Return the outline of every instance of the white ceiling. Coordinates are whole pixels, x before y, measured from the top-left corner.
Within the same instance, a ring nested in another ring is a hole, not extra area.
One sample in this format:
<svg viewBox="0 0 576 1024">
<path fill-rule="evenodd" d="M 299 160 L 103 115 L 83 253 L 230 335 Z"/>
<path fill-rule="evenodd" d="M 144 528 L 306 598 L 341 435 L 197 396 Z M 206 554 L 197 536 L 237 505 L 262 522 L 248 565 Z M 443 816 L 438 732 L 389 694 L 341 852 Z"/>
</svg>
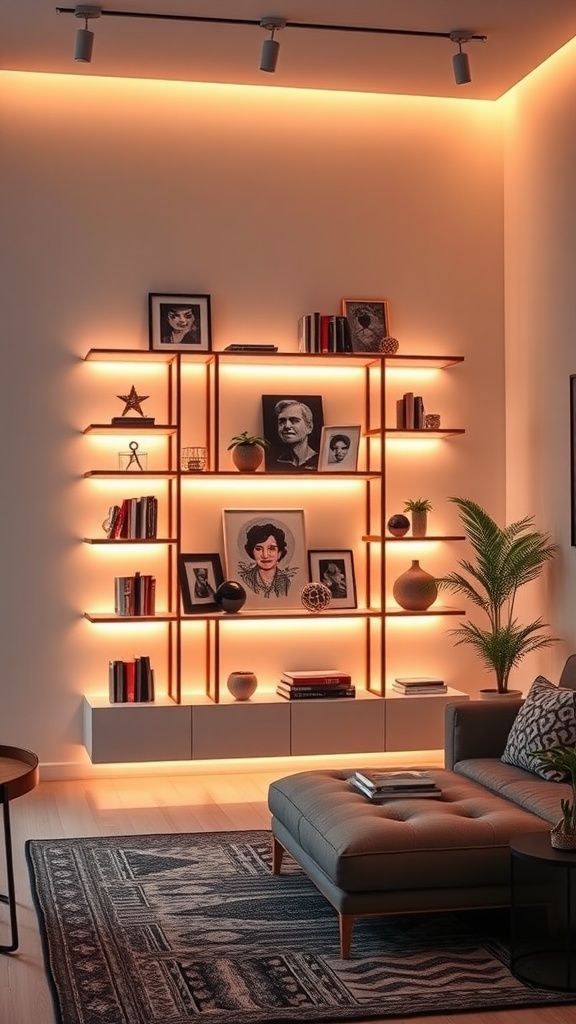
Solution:
<svg viewBox="0 0 576 1024">
<path fill-rule="evenodd" d="M 85 24 L 72 14 L 56 14 L 56 6 L 75 8 L 75 3 L 62 0 L 0 0 L 0 68 L 7 70 L 243 84 L 436 96 L 496 99 L 576 35 L 576 0 L 99 0 L 102 10 L 250 19 L 273 15 L 293 21 L 446 32 L 461 28 L 488 36 L 487 41 L 467 44 L 473 80 L 469 85 L 454 85 L 451 58 L 457 47 L 450 40 L 307 30 L 288 27 L 276 36 L 281 44 L 277 73 L 269 75 L 258 70 L 260 50 L 267 33 L 258 25 L 221 25 L 101 16 L 89 24 L 95 35 L 93 60 L 90 65 L 74 63 L 72 56 L 75 31 Z"/>
</svg>

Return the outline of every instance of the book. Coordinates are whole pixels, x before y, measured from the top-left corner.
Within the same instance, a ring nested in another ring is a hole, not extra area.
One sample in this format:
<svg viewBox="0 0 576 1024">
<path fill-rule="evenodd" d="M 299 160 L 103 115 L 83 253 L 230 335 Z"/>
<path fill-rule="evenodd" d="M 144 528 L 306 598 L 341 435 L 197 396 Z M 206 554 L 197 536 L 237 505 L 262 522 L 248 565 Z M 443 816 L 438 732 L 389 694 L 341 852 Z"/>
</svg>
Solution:
<svg viewBox="0 0 576 1024">
<path fill-rule="evenodd" d="M 436 786 L 434 779 L 427 770 L 397 770 L 378 772 L 355 770 L 354 777 L 369 789 L 374 790 L 392 786 L 405 788 L 414 787 L 431 788 Z"/>
<path fill-rule="evenodd" d="M 286 670 L 281 673 L 280 682 L 287 683 L 294 686 L 308 686 L 351 685 L 351 675 L 335 669 L 327 669 L 329 670 L 292 671 Z"/>
<path fill-rule="evenodd" d="M 292 688 L 279 684 L 276 688 L 276 693 L 283 698 L 290 700 L 321 699 L 330 699 L 351 698 L 355 698 L 355 687 L 352 686 L 344 688 L 335 687 L 325 688 L 320 688 L 313 690 L 303 690 L 300 688 Z"/>
<path fill-rule="evenodd" d="M 264 344 L 252 343 L 235 343 L 225 347 L 223 351 L 228 352 L 278 352 L 278 345 L 263 343 Z"/>
<path fill-rule="evenodd" d="M 396 677 L 394 681 L 399 684 L 406 686 L 439 685 L 444 685 L 445 681 L 436 677 Z"/>
<path fill-rule="evenodd" d="M 406 687 L 400 684 L 393 683 L 391 687 L 392 691 L 407 695 L 426 695 L 442 693 L 448 693 L 448 686 L 444 684 L 439 684 L 419 686 L 414 686 Z"/>
<path fill-rule="evenodd" d="M 414 396 L 413 392 L 408 392 L 403 395 L 404 411 L 404 427 L 407 429 L 414 429 Z"/>
<path fill-rule="evenodd" d="M 132 429 L 139 427 L 147 427 L 155 425 L 155 417 L 118 416 L 111 419 L 111 425 L 115 427 L 128 427 Z"/>
<path fill-rule="evenodd" d="M 321 680 L 311 684 L 291 683 L 284 679 L 280 678 L 278 685 L 291 691 L 305 692 L 310 691 L 320 691 L 325 692 L 343 689 L 348 689 L 353 688 L 353 684 L 347 681 L 341 682 L 335 682 L 323 683 Z"/>
<path fill-rule="evenodd" d="M 369 800 L 374 803 L 384 803 L 391 800 L 400 799 L 423 799 L 438 798 L 441 794 L 441 790 L 438 788 L 431 789 L 409 790 L 398 792 L 385 792 L 371 791 L 352 775 L 346 780 L 350 786 Z"/>
</svg>

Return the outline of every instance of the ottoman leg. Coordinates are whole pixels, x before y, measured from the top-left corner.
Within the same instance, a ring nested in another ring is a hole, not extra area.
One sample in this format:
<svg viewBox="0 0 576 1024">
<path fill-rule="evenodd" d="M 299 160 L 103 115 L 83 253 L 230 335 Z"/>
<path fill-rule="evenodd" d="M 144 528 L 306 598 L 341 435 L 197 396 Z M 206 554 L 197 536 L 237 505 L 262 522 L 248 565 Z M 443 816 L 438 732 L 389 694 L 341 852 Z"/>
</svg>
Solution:
<svg viewBox="0 0 576 1024">
<path fill-rule="evenodd" d="M 285 851 L 275 836 L 273 834 L 272 841 L 272 873 L 276 875 L 280 874 L 283 856 Z"/>
<path fill-rule="evenodd" d="M 340 949 L 340 954 L 342 959 L 349 959 L 351 950 L 352 932 L 355 919 L 354 915 L 344 914 L 339 914 Z"/>
</svg>

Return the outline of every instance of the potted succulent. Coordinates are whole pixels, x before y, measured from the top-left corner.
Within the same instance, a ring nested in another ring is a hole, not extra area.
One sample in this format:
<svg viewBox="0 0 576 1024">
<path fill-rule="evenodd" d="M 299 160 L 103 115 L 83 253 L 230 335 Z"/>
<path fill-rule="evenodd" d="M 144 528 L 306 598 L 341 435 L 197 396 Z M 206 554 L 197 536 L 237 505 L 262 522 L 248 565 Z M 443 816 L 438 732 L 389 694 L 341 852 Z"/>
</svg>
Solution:
<svg viewBox="0 0 576 1024">
<path fill-rule="evenodd" d="M 483 628 L 472 622 L 450 631 L 458 644 L 469 643 L 481 658 L 486 669 L 495 675 L 496 688 L 480 690 L 480 697 L 521 695 L 521 691 L 510 691 L 508 687 L 510 672 L 527 654 L 553 644 L 557 639 L 542 631 L 548 626 L 541 618 L 526 624 L 520 624 L 514 614 L 515 599 L 519 588 L 541 576 L 545 563 L 554 557 L 556 548 L 547 534 L 532 529 L 533 517 L 526 517 L 501 528 L 480 505 L 468 499 L 453 497 L 449 500 L 457 505 L 466 536 L 475 554 L 475 561 L 462 560 L 458 563 L 463 572 L 454 572 L 436 580 L 438 586 L 469 599 L 487 616 L 488 626 Z"/>
<path fill-rule="evenodd" d="M 422 537 L 426 536 L 427 530 L 427 514 L 432 511 L 432 503 L 427 499 L 419 498 L 417 499 L 409 499 L 404 502 L 404 511 L 411 512 L 412 530 L 412 536 L 417 537 Z"/>
<path fill-rule="evenodd" d="M 242 434 L 232 437 L 227 450 L 232 452 L 232 460 L 237 469 L 244 472 L 255 472 L 261 464 L 264 456 L 264 449 L 270 447 L 269 443 L 264 437 L 248 435 L 246 430 Z"/>
<path fill-rule="evenodd" d="M 563 780 L 569 781 L 572 791 L 572 798 L 561 798 L 560 803 L 562 814 L 561 818 L 551 831 L 551 843 L 553 847 L 561 849 L 576 849 L 576 746 L 561 746 L 556 748 L 534 751 L 531 755 L 541 767 L 552 769 L 560 774 Z"/>
</svg>

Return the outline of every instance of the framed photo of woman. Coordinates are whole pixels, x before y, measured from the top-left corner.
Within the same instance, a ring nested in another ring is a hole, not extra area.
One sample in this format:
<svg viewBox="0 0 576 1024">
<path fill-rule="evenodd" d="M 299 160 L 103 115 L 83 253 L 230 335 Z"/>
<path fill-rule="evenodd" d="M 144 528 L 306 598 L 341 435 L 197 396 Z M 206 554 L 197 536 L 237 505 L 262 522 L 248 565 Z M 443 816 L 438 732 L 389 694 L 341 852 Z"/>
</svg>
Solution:
<svg viewBox="0 0 576 1024">
<path fill-rule="evenodd" d="M 353 559 L 353 554 L 351 550 L 310 550 L 308 553 L 310 581 L 322 583 L 328 587 L 331 593 L 330 608 L 357 608 L 356 588 Z"/>
<path fill-rule="evenodd" d="M 357 468 L 358 451 L 361 429 L 360 424 L 351 426 L 335 426 L 323 427 L 321 438 L 318 468 L 323 471 L 340 472 L 354 472 Z"/>
<path fill-rule="evenodd" d="M 376 353 L 380 351 L 380 342 L 389 335 L 388 314 L 387 302 L 383 300 L 368 300 L 342 299 L 342 313 L 347 319 L 350 329 L 352 351 L 359 353 Z"/>
<path fill-rule="evenodd" d="M 283 608 L 301 608 L 301 589 L 308 581 L 304 520 L 304 512 L 300 509 L 249 510 L 243 509 L 224 509 L 223 514 L 224 544 L 227 578 L 241 582 L 247 593 L 245 609 L 262 609 L 277 611 Z"/>
<path fill-rule="evenodd" d="M 182 606 L 185 614 L 202 613 L 207 611 L 219 609 L 214 597 L 216 589 L 223 581 L 223 572 L 219 554 L 215 553 L 202 554 L 180 553 L 178 563 L 178 572 L 182 601 Z"/>
<path fill-rule="evenodd" d="M 148 298 L 149 320 L 149 349 L 169 352 L 176 351 L 211 351 L 211 314 L 210 295 L 168 294 L 149 293 Z"/>
</svg>

